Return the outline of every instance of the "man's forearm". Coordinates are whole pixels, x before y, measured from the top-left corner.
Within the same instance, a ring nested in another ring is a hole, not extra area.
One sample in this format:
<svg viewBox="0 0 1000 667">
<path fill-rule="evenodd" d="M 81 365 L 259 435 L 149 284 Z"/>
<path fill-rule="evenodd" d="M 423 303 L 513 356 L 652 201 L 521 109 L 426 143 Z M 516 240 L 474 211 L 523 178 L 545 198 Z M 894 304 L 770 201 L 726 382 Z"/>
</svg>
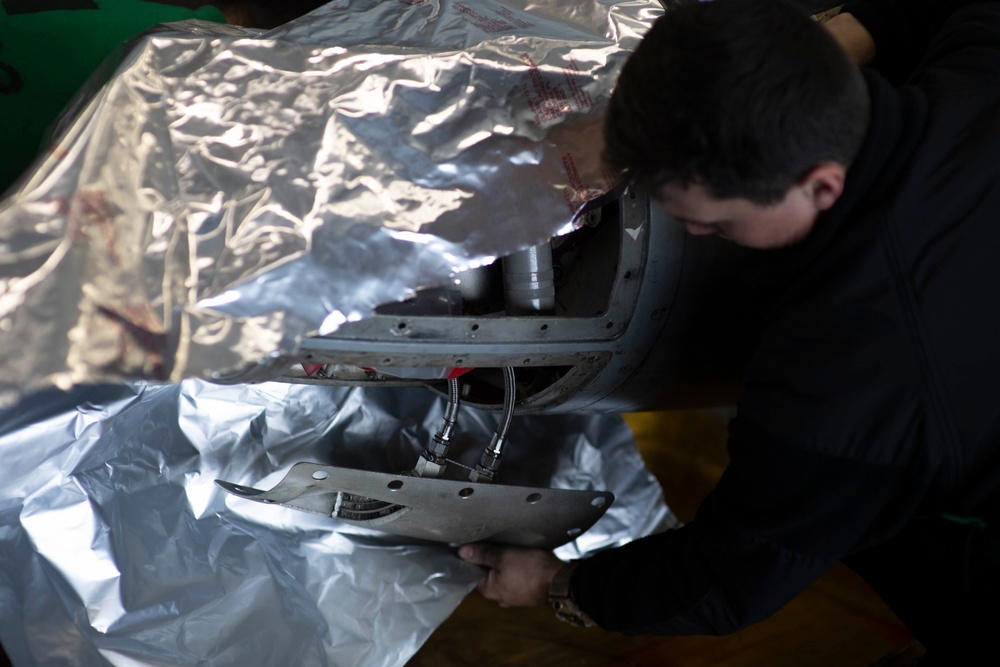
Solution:
<svg viewBox="0 0 1000 667">
<path fill-rule="evenodd" d="M 841 13 L 826 21 L 824 25 L 848 54 L 854 63 L 860 66 L 869 65 L 874 59 L 876 52 L 875 42 L 870 32 L 852 14 Z"/>
</svg>

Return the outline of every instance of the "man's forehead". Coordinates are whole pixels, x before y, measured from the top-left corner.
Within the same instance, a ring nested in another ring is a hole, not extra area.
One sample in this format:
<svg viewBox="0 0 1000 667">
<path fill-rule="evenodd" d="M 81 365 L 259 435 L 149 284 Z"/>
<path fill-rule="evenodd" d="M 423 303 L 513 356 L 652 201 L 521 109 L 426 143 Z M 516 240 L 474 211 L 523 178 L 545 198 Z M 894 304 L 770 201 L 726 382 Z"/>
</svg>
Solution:
<svg viewBox="0 0 1000 667">
<path fill-rule="evenodd" d="M 721 201 L 711 197 L 702 184 L 694 183 L 683 185 L 676 183 L 666 183 L 656 190 L 655 197 L 661 204 L 666 205 L 689 207 L 710 207 L 720 204 Z"/>
</svg>

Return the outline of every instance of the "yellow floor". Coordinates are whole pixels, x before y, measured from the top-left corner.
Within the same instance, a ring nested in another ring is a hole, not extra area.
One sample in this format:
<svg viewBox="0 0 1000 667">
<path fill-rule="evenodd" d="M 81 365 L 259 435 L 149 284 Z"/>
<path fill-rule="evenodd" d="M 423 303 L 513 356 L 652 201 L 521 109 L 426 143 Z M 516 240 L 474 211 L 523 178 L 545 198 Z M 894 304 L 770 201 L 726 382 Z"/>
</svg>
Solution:
<svg viewBox="0 0 1000 667">
<path fill-rule="evenodd" d="M 866 667 L 912 643 L 912 638 L 862 580 L 839 565 L 769 620 L 728 637 L 629 638 L 599 630 L 581 630 L 557 621 L 548 609 L 515 610 L 498 608 L 474 593 L 463 602 L 450 619 L 439 628 L 409 664 L 416 667 L 451 667 L 515 665 L 548 666 L 696 667 L 720 665 L 739 667 Z M 711 489 L 726 464 L 726 421 L 724 411 L 677 411 L 625 415 L 648 466 L 662 483 L 668 504 L 682 520 L 690 520 L 700 500 Z M 888 663 L 899 667 L 910 662 L 901 658 Z"/>
</svg>

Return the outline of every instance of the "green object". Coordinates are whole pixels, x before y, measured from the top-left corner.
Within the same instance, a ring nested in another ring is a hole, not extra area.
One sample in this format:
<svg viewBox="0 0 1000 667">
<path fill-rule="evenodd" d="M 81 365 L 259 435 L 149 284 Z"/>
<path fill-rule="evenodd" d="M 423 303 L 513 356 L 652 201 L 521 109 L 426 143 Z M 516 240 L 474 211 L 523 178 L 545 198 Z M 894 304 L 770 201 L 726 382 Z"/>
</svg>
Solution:
<svg viewBox="0 0 1000 667">
<path fill-rule="evenodd" d="M 129 39 L 157 24 L 194 18 L 225 23 L 225 16 L 215 7 L 207 5 L 194 9 L 141 0 L 1 0 L 0 5 L 0 193 L 4 192 L 31 164 L 37 155 L 44 150 L 47 131 L 89 76 L 114 49 Z"/>
<path fill-rule="evenodd" d="M 985 529 L 987 525 L 986 521 L 977 517 L 953 515 L 949 514 L 938 514 L 941 518 L 961 525 L 970 526 L 976 526 L 981 529 Z"/>
</svg>

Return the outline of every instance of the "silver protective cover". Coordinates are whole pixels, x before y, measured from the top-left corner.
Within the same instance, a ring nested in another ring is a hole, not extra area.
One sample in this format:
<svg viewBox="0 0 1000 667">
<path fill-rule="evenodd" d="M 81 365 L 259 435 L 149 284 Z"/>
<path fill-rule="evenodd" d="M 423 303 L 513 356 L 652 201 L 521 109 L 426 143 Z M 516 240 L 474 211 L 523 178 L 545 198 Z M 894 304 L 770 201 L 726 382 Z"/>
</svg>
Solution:
<svg viewBox="0 0 1000 667">
<path fill-rule="evenodd" d="M 274 383 L 227 387 L 190 379 L 175 386 L 102 386 L 39 393 L 0 413 L 0 640 L 15 665 L 107 666 L 215 665 L 380 667 L 404 664 L 472 587 L 483 572 L 459 559 L 452 547 L 388 535 L 280 506 L 267 506 L 230 496 L 214 484 L 216 478 L 270 489 L 300 460 L 390 473 L 411 468 L 441 421 L 445 401 L 424 390 L 339 388 Z M 617 500 L 592 529 L 557 551 L 562 558 L 576 558 L 676 524 L 656 482 L 644 467 L 628 429 L 617 416 L 542 416 L 514 418 L 501 476 L 502 483 L 611 491 Z M 453 450 L 474 461 L 489 440 L 500 419 L 492 413 L 462 409 Z"/>
<path fill-rule="evenodd" d="M 618 70 L 662 8 L 655 0 L 476 0 L 341 0 L 265 34 L 196 21 L 174 24 L 138 40 L 108 82 L 81 101 L 49 152 L 0 203 L 0 401 L 13 401 L 19 391 L 125 378 L 177 381 L 244 370 L 272 356 L 294 353 L 304 336 L 327 333 L 370 314 L 374 306 L 404 298 L 419 288 L 453 282 L 455 273 L 574 229 L 586 205 L 608 192 L 615 179 L 601 168 L 601 118 Z"/>
</svg>

